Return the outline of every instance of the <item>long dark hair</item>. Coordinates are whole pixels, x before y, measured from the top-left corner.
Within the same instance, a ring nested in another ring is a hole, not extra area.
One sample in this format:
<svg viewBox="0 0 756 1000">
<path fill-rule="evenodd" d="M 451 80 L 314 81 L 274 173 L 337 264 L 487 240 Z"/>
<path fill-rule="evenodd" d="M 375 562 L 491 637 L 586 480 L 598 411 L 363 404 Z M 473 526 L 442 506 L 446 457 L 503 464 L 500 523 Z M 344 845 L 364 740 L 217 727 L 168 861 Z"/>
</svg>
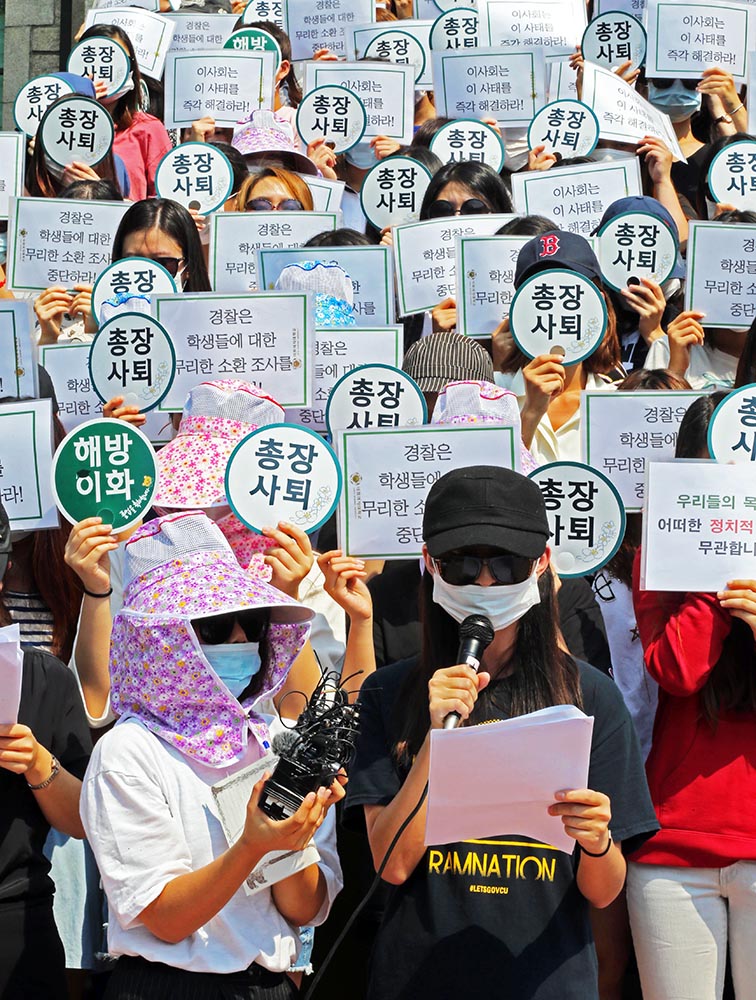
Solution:
<svg viewBox="0 0 756 1000">
<path fill-rule="evenodd" d="M 509 213 L 513 212 L 511 200 L 505 184 L 500 175 L 487 165 L 473 161 L 449 162 L 435 173 L 426 191 L 421 207 L 419 217 L 421 221 L 429 218 L 428 213 L 431 205 L 437 200 L 442 189 L 449 183 L 457 183 L 470 189 L 479 197 L 490 205 L 492 213 Z"/>
<path fill-rule="evenodd" d="M 109 109 L 117 130 L 122 131 L 130 128 L 136 114 L 141 108 L 142 80 L 134 47 L 127 33 L 118 25 L 108 23 L 92 24 L 81 36 L 79 41 L 95 37 L 107 37 L 119 43 L 125 50 L 129 57 L 134 86 L 132 90 L 122 95 L 114 105 Z"/>
<path fill-rule="evenodd" d="M 255 21 L 243 26 L 240 18 L 235 27 L 255 28 L 263 30 L 273 37 L 277 42 L 281 51 L 282 60 L 289 63 L 289 70 L 277 86 L 286 85 L 290 106 L 296 109 L 302 101 L 303 94 L 295 73 L 292 58 L 292 51 L 290 37 L 277 24 L 267 21 Z"/>
<path fill-rule="evenodd" d="M 136 202 L 124 213 L 115 235 L 112 251 L 112 260 L 117 261 L 123 258 L 123 247 L 126 237 L 136 232 L 149 231 L 156 228 L 180 245 L 186 264 L 186 276 L 183 290 L 189 292 L 203 292 L 212 290 L 194 220 L 185 208 L 172 200 L 155 198 Z"/>
<path fill-rule="evenodd" d="M 577 663 L 559 644 L 558 615 L 553 575 L 548 567 L 540 576 L 538 583 L 541 600 L 519 620 L 516 642 L 512 659 L 515 668 L 508 680 L 506 706 L 498 701 L 495 683 L 482 691 L 470 719 L 472 725 L 505 715 L 515 717 L 557 704 L 572 704 L 583 707 Z M 425 740 L 430 724 L 428 697 L 428 683 L 436 670 L 453 665 L 456 661 L 460 626 L 433 599 L 433 575 L 426 570 L 420 585 L 420 614 L 422 629 L 422 645 L 419 665 L 407 677 L 398 705 L 400 714 L 397 741 L 393 751 L 398 764 L 407 768 Z"/>
</svg>

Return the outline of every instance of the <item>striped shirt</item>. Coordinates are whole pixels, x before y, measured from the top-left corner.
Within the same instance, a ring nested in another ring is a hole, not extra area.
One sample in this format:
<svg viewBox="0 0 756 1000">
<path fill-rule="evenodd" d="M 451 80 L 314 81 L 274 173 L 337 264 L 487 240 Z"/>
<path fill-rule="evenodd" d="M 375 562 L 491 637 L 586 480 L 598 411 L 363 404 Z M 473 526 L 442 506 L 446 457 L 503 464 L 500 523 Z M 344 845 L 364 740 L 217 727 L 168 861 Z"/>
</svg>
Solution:
<svg viewBox="0 0 756 1000">
<path fill-rule="evenodd" d="M 53 613 L 38 594 L 28 594 L 5 590 L 2 596 L 4 604 L 14 623 L 19 623 L 20 629 L 21 649 L 36 648 L 48 652 L 52 652 L 53 620 Z"/>
</svg>

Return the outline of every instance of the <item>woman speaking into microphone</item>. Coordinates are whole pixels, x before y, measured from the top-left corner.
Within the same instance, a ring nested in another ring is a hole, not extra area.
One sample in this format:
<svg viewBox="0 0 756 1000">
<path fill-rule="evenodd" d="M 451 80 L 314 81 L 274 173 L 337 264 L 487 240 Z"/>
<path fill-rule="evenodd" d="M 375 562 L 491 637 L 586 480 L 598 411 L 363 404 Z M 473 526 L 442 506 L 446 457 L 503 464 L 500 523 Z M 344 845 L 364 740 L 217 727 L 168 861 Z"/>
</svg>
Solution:
<svg viewBox="0 0 756 1000">
<path fill-rule="evenodd" d="M 428 778 L 430 733 L 456 712 L 463 727 L 518 716 L 554 705 L 573 704 L 595 718 L 587 789 L 557 789 L 548 811 L 561 819 L 576 848 L 571 855 L 508 830 L 486 840 L 426 847 L 424 843 L 425 804 L 406 826 L 390 854 L 382 877 L 394 886 L 373 951 L 368 1000 L 436 1000 L 464 996 L 499 996 L 514 1000 L 597 1000 L 597 969 L 589 922 L 589 904 L 605 907 L 622 891 L 626 870 L 624 851 L 638 846 L 657 829 L 633 726 L 618 689 L 606 675 L 566 653 L 558 628 L 548 542 L 550 532 L 540 488 L 529 479 L 503 468 L 483 466 L 451 471 L 434 484 L 427 498 L 423 523 L 425 571 L 421 585 L 422 650 L 419 657 L 385 667 L 366 679 L 361 692 L 361 729 L 347 797 L 347 807 L 363 806 L 374 866 L 378 869 L 397 833 L 423 795 Z M 472 614 L 488 617 L 494 637 L 481 656 L 480 670 L 458 663 L 459 625 Z M 517 761 L 501 761 L 501 767 L 517 767 Z"/>
</svg>

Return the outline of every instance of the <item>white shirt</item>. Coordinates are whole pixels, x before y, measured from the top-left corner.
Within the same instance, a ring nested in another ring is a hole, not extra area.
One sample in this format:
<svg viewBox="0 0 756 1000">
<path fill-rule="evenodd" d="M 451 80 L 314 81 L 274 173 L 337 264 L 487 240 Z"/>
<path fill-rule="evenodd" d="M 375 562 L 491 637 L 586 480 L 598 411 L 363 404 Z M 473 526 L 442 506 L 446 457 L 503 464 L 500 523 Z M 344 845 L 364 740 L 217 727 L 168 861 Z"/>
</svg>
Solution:
<svg viewBox="0 0 756 1000">
<path fill-rule="evenodd" d="M 249 896 L 240 888 L 213 919 L 177 944 L 169 944 L 156 937 L 138 920 L 141 913 L 174 878 L 203 868 L 228 848 L 210 786 L 256 760 L 258 749 L 252 740 L 243 760 L 226 768 L 209 767 L 185 756 L 152 733 L 138 720 L 125 718 L 97 742 L 84 779 L 80 806 L 83 824 L 99 868 L 109 904 L 108 948 L 111 954 L 136 956 L 195 972 L 228 973 L 245 970 L 253 961 L 273 971 L 286 971 L 298 954 L 299 934 L 276 909 L 270 889 Z M 315 836 L 327 889 L 325 903 L 311 924 L 323 923 L 343 883 L 336 848 L 334 813 L 331 809 Z"/>
<path fill-rule="evenodd" d="M 685 373 L 685 377 L 693 389 L 714 389 L 723 387 L 728 388 L 733 386 L 738 363 L 738 359 L 706 344 L 702 345 L 695 344 L 690 348 L 688 369 Z M 650 347 L 644 365 L 645 369 L 668 369 L 670 354 L 669 341 L 666 334 L 653 342 Z"/>
</svg>

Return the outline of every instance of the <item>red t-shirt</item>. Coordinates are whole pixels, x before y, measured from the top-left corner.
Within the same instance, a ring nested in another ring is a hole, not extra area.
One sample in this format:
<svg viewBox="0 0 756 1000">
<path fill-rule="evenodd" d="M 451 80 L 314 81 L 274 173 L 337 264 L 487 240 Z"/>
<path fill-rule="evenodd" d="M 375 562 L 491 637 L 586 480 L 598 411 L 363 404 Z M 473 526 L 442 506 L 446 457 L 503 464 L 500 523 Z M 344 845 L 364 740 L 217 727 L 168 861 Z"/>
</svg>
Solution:
<svg viewBox="0 0 756 1000">
<path fill-rule="evenodd" d="M 157 165 L 166 152 L 173 148 L 171 141 L 163 123 L 153 116 L 140 111 L 135 114 L 131 125 L 125 130 L 116 130 L 113 152 L 119 155 L 124 162 L 130 181 L 130 199 L 135 201 L 155 196 L 154 178 Z"/>
</svg>

